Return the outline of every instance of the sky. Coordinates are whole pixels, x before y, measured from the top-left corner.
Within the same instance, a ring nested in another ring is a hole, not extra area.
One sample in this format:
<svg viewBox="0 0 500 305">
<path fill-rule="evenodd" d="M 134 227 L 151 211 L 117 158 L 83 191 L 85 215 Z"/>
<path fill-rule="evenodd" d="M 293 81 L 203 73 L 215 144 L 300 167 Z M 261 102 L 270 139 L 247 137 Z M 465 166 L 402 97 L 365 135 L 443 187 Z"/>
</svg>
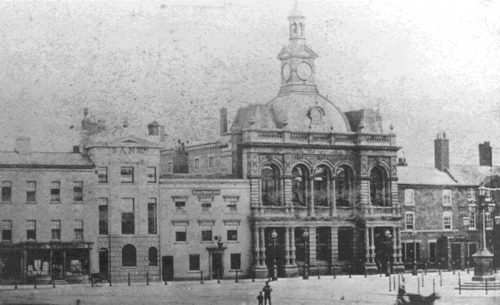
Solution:
<svg viewBox="0 0 500 305">
<path fill-rule="evenodd" d="M 131 127 L 146 132 L 146 125 L 154 120 L 166 126 L 168 144 L 174 144 L 179 139 L 193 143 L 217 141 L 219 131 L 219 108 L 227 107 L 230 124 L 238 108 L 251 104 L 265 104 L 278 94 L 280 83 L 280 63 L 276 56 L 288 41 L 288 14 L 296 1 L 167 0 L 161 1 L 0 1 L 0 150 L 12 150 L 17 136 L 30 136 L 34 151 L 69 151 L 79 141 L 79 130 L 84 108 L 89 108 L 91 119 L 105 119 L 107 126 L 120 125 L 127 119 Z M 434 140 L 438 132 L 445 132 L 450 141 L 450 160 L 452 164 L 478 165 L 478 144 L 489 140 L 493 148 L 493 162 L 497 165 L 500 155 L 500 0 L 437 0 L 427 1 L 383 0 L 378 1 L 318 0 L 299 0 L 299 6 L 307 19 L 306 31 L 307 45 L 320 55 L 316 62 L 316 82 L 320 92 L 344 111 L 368 108 L 379 109 L 386 133 L 392 123 L 400 147 L 399 156 L 405 157 L 411 166 L 432 166 L 434 162 Z"/>
</svg>

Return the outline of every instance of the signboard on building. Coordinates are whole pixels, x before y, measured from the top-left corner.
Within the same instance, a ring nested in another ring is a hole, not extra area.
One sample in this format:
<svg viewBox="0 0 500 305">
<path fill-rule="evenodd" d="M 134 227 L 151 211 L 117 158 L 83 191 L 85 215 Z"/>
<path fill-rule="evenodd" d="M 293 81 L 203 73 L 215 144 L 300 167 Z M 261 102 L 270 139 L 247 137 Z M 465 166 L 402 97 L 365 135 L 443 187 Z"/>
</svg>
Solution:
<svg viewBox="0 0 500 305">
<path fill-rule="evenodd" d="M 220 190 L 210 190 L 194 189 L 193 191 L 192 189 L 192 194 L 195 195 L 220 195 Z"/>
</svg>

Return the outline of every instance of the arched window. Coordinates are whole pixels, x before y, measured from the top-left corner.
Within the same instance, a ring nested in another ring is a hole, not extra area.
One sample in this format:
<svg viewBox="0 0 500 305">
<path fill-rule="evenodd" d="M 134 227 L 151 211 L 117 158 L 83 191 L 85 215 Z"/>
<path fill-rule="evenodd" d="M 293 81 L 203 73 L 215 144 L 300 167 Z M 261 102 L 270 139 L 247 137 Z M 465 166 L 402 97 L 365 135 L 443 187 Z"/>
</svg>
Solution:
<svg viewBox="0 0 500 305">
<path fill-rule="evenodd" d="M 122 250 L 122 266 L 136 266 L 136 249 L 133 245 L 129 244 L 128 244 L 124 246 Z"/>
<path fill-rule="evenodd" d="M 371 170 L 370 175 L 370 194 L 371 204 L 377 206 L 390 206 L 389 201 L 389 189 L 386 171 L 380 166 L 376 166 Z"/>
<path fill-rule="evenodd" d="M 336 186 L 335 190 L 336 192 L 336 206 L 349 206 L 351 203 L 351 195 L 353 187 L 353 176 L 352 172 L 348 166 L 342 166 L 337 169 L 335 182 Z"/>
<path fill-rule="evenodd" d="M 281 200 L 280 191 L 281 187 L 280 186 L 280 176 L 278 168 L 274 165 L 266 165 L 262 170 L 262 178 L 261 185 L 262 201 L 264 205 L 273 205 L 277 206 L 280 205 L 280 198 Z"/>
<path fill-rule="evenodd" d="M 307 185 L 308 171 L 306 167 L 302 165 L 298 165 L 293 168 L 292 173 L 293 178 L 292 183 L 292 201 L 294 205 L 300 205 L 305 206 L 307 202 Z"/>
<path fill-rule="evenodd" d="M 292 35 L 293 37 L 297 36 L 297 27 L 296 23 L 293 23 L 292 28 Z"/>
<path fill-rule="evenodd" d="M 303 30 L 304 32 L 303 25 L 302 23 L 301 23 L 299 23 L 299 37 L 303 37 L 304 35 Z"/>
<path fill-rule="evenodd" d="M 325 166 L 318 166 L 314 171 L 314 178 L 313 182 L 314 188 L 314 206 L 328 206 L 328 198 L 330 182 L 330 173 L 329 169 Z"/>
<path fill-rule="evenodd" d="M 149 249 L 149 266 L 158 266 L 158 253 L 157 248 L 153 247 L 152 247 L 150 248 Z"/>
</svg>

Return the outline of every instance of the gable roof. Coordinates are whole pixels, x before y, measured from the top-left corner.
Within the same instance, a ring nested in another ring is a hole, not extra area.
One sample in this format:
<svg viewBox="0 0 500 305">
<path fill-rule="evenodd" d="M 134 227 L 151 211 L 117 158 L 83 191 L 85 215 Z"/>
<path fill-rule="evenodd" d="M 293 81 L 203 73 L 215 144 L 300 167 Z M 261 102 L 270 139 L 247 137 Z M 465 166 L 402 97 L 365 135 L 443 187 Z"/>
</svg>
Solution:
<svg viewBox="0 0 500 305">
<path fill-rule="evenodd" d="M 447 173 L 439 171 L 439 170 L 433 167 L 418 167 L 398 166 L 398 184 L 428 185 L 457 185 L 456 181 L 453 180 Z"/>
<path fill-rule="evenodd" d="M 86 156 L 84 156 L 79 153 L 44 152 L 34 152 L 27 154 L 20 154 L 16 152 L 0 152 L 0 168 L 63 168 L 86 169 L 91 169 L 95 167 L 94 163 Z"/>
</svg>

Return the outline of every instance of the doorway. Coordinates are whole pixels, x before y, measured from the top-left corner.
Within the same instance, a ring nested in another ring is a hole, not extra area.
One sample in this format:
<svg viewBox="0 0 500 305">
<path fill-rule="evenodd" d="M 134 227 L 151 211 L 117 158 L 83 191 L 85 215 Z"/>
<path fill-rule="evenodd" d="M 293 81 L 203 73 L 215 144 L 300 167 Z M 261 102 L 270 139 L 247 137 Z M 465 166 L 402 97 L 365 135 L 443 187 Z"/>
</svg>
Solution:
<svg viewBox="0 0 500 305">
<path fill-rule="evenodd" d="M 63 251 L 61 250 L 54 250 L 52 256 L 52 273 L 54 277 L 54 279 L 59 280 L 63 278 L 64 272 L 63 268 L 64 264 L 64 260 Z"/>
<path fill-rule="evenodd" d="M 173 256 L 164 256 L 163 255 L 162 260 L 163 280 L 169 281 L 173 281 L 174 279 L 174 263 Z"/>
<path fill-rule="evenodd" d="M 474 257 L 471 256 L 477 252 L 477 244 L 475 243 L 469 243 L 468 246 L 468 256 L 467 258 L 469 262 L 469 267 L 474 267 Z"/>
<path fill-rule="evenodd" d="M 108 273 L 109 269 L 108 264 L 108 250 L 105 248 L 101 248 L 99 251 L 99 273 L 105 277 L 107 280 L 108 278 Z"/>
<path fill-rule="evenodd" d="M 222 258 L 223 253 L 213 253 L 212 256 L 212 277 L 213 279 L 217 279 L 218 277 L 217 278 L 218 274 L 221 280 L 224 273 Z"/>
<path fill-rule="evenodd" d="M 455 243 L 453 244 L 451 244 L 451 249 L 452 267 L 454 269 L 461 269 L 461 244 Z"/>
</svg>

